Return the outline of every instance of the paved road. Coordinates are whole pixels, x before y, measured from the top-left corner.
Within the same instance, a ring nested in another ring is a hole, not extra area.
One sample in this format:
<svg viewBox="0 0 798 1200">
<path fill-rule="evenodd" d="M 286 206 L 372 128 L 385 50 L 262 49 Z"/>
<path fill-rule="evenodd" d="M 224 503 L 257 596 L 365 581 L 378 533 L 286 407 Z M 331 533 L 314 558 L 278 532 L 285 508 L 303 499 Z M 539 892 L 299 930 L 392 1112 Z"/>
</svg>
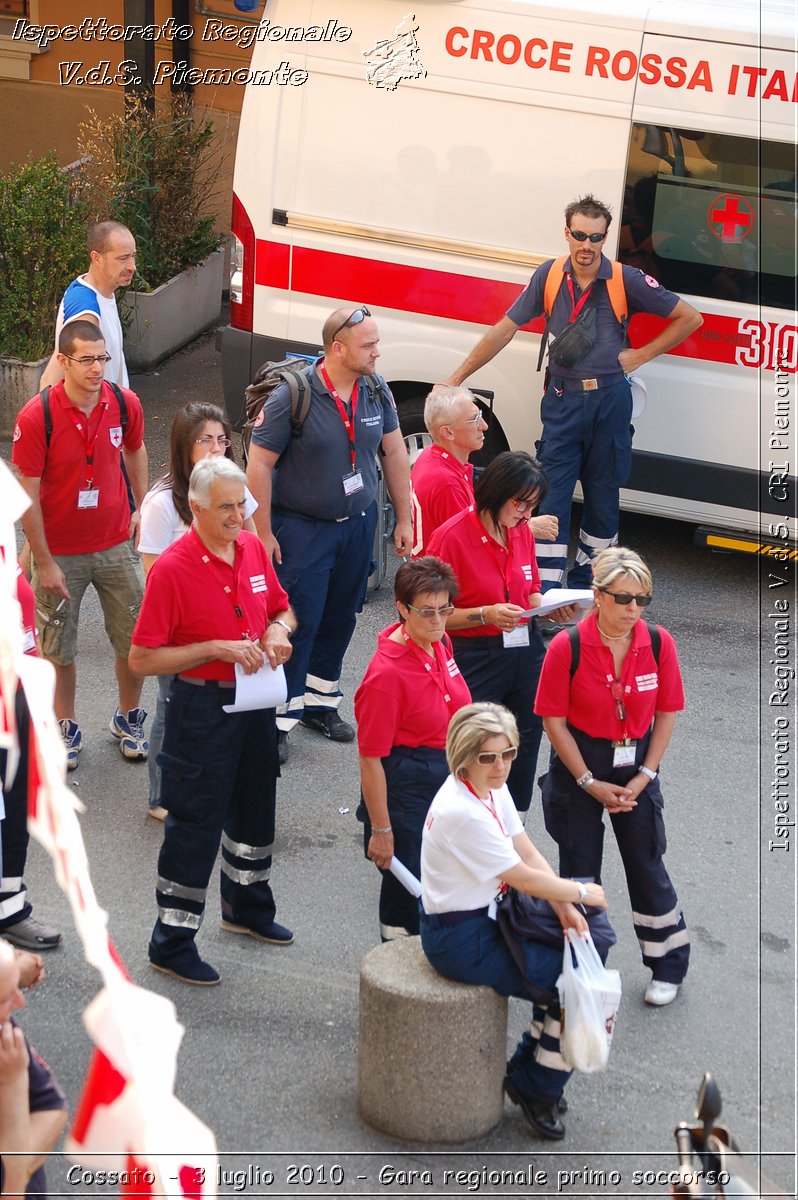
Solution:
<svg viewBox="0 0 798 1200">
<path fill-rule="evenodd" d="M 213 901 L 200 937 L 202 952 L 223 973 L 223 986 L 208 991 L 181 986 L 147 970 L 146 947 L 154 915 L 153 882 L 161 827 L 146 817 L 146 768 L 123 762 L 106 727 L 114 706 L 111 659 L 96 604 L 88 602 L 82 621 L 79 667 L 79 707 L 86 748 L 71 781 L 87 809 L 82 821 L 97 896 L 110 913 L 110 931 L 135 981 L 173 998 L 186 1031 L 179 1058 L 178 1095 L 216 1130 L 225 1168 L 274 1170 L 275 1184 L 261 1187 L 254 1172 L 243 1190 L 251 1194 L 435 1194 L 445 1166 L 544 1171 L 547 1181 L 494 1189 L 478 1183 L 471 1189 L 494 1195 L 557 1195 L 557 1171 L 574 1173 L 559 1188 L 560 1195 L 656 1195 L 667 1189 L 634 1182 L 633 1172 L 673 1167 L 672 1130 L 679 1119 L 689 1118 L 701 1072 L 711 1068 L 722 1087 L 727 1119 L 745 1148 L 774 1152 L 794 1149 L 795 913 L 795 841 L 787 854 L 767 850 L 774 820 L 768 785 L 773 776 L 772 637 L 766 581 L 748 557 L 716 557 L 692 546 L 689 526 L 627 515 L 622 522 L 622 539 L 643 553 L 654 570 L 656 600 L 650 615 L 676 635 L 687 685 L 688 711 L 679 721 L 664 773 L 670 868 L 693 935 L 693 959 L 689 979 L 676 1003 L 663 1011 L 646 1009 L 640 1001 L 647 976 L 639 961 L 618 855 L 608 839 L 605 881 L 619 938 L 611 963 L 623 972 L 624 998 L 607 1073 L 575 1077 L 569 1089 L 568 1137 L 558 1152 L 531 1138 L 521 1117 L 509 1106 L 498 1130 L 457 1150 L 400 1146 L 360 1122 L 356 1102 L 358 969 L 361 958 L 377 941 L 377 874 L 364 859 L 354 811 L 357 800 L 356 752 L 302 731 L 292 737 L 292 759 L 280 784 L 273 878 L 279 918 L 297 933 L 291 948 L 264 947 L 219 931 Z M 47 985 L 31 996 L 25 1025 L 75 1103 L 90 1052 L 80 1013 L 97 989 L 46 858 L 33 847 L 27 879 L 39 915 L 64 929 L 64 947 L 47 958 Z M 171 414 L 187 399 L 221 400 L 216 353 L 209 335 L 153 373 L 132 380 L 144 401 L 153 477 L 164 461 Z M 351 715 L 352 694 L 392 609 L 389 583 L 373 596 L 359 622 L 345 670 L 345 715 Z M 309 1170 L 291 1184 L 288 1164 L 343 1164 L 345 1183 L 325 1188 L 323 1174 Z M 381 1181 L 379 1171 L 385 1165 L 432 1172 L 432 1182 Z M 553 848 L 534 805 L 527 831 L 551 858 Z M 51 1168 L 51 1191 L 74 1195 L 63 1160 Z M 767 1170 L 791 1189 L 793 1162 L 769 1158 Z M 510 1031 L 514 1041 L 524 1026 L 524 1005 L 511 1002 Z M 153 700 L 154 684 L 148 680 L 144 704 Z M 619 1183 L 596 1173 L 619 1171 Z"/>
</svg>

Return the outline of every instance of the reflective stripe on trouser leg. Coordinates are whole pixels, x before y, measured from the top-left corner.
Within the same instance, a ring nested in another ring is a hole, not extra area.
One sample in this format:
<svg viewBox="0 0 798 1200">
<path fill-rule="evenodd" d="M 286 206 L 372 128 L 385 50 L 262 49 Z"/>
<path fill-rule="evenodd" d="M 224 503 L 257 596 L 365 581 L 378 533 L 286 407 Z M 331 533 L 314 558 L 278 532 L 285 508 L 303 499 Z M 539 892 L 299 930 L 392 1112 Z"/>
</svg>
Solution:
<svg viewBox="0 0 798 1200">
<path fill-rule="evenodd" d="M 665 979 L 670 982 L 682 982 L 689 958 L 690 942 L 683 913 L 678 907 L 660 916 L 655 917 L 633 911 L 634 926 L 641 950 L 644 964 L 651 970 L 655 979 Z"/>
<path fill-rule="evenodd" d="M 158 919 L 162 924 L 180 930 L 187 930 L 196 933 L 202 923 L 207 889 L 187 887 L 159 875 L 156 882 L 156 898 L 158 906 Z"/>
<path fill-rule="evenodd" d="M 618 544 L 618 534 L 608 539 L 593 537 L 587 533 L 584 528 L 580 528 L 578 536 L 578 546 L 575 561 L 575 567 L 583 567 L 591 564 L 593 559 L 601 550 Z"/>
<path fill-rule="evenodd" d="M 558 587 L 562 586 L 567 565 L 568 543 L 551 543 L 541 542 L 536 539 L 535 544 L 536 559 L 542 587 L 546 590 L 551 587 Z"/>
<path fill-rule="evenodd" d="M 277 727 L 280 732 L 290 732 L 296 726 L 304 711 L 304 695 L 298 695 L 290 698 L 287 703 L 277 706 L 276 711 Z"/>
<path fill-rule="evenodd" d="M 322 679 L 317 676 L 308 674 L 306 678 L 304 701 L 305 708 L 332 710 L 337 711 L 342 698 L 340 687 L 340 680 L 331 681 Z"/>
<path fill-rule="evenodd" d="M 277 736 L 273 710 L 261 710 L 254 714 L 242 750 L 222 837 L 221 854 L 221 903 L 223 916 L 226 920 L 263 932 L 273 923 L 276 910 L 270 884 L 275 827 L 276 780 L 278 771 Z"/>
</svg>

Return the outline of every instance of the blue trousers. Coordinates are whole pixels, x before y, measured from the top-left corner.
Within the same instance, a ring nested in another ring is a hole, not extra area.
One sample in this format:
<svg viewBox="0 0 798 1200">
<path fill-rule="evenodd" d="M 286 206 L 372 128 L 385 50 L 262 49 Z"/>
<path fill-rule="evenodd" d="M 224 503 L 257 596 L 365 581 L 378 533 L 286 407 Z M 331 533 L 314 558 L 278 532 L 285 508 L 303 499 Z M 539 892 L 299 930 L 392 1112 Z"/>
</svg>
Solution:
<svg viewBox="0 0 798 1200">
<path fill-rule="evenodd" d="M 508 786 L 516 807 L 521 813 L 529 810 L 533 793 L 538 754 L 542 733 L 542 721 L 534 712 L 534 704 L 545 648 L 535 620 L 529 623 L 530 646 L 505 648 L 501 636 L 471 638 L 452 636 L 454 658 L 469 687 L 473 701 L 490 701 L 504 705 L 513 713 L 519 729 L 520 739 L 519 749 L 508 779 Z"/>
<path fill-rule="evenodd" d="M 436 914 L 421 914 L 421 937 L 423 949 L 432 966 L 445 977 L 465 983 L 491 986 L 501 995 L 530 999 L 524 990 L 524 980 L 503 939 L 496 922 L 480 913 L 453 926 L 442 924 Z M 531 1029 L 521 1039 L 508 1065 L 508 1073 L 519 1092 L 528 1099 L 554 1103 L 560 1096 L 571 1074 L 560 1054 L 560 1007 L 534 1004 Z M 543 988 L 554 990 L 562 968 L 562 951 L 531 941 L 526 943 L 528 976 Z"/>
<path fill-rule="evenodd" d="M 680 984 L 687 972 L 691 948 L 683 912 L 663 861 L 666 845 L 662 794 L 658 778 L 648 783 L 631 811 L 609 815 L 625 872 L 635 929 L 644 964 L 657 980 Z M 541 779 L 545 827 L 559 847 L 559 874 L 566 877 L 589 878 L 601 883 L 604 830 L 604 807 L 575 784 L 574 778 L 553 753 L 549 772 Z M 597 779 L 623 785 L 639 772 L 639 766 L 612 767 L 613 744 L 605 739 L 596 739 L 569 725 L 587 766 Z M 648 736 L 637 743 L 637 763 L 643 763 L 648 743 Z"/>
<path fill-rule="evenodd" d="M 3 788 L 2 797 L 5 803 L 5 817 L 0 823 L 0 933 L 30 916 L 32 909 L 27 897 L 27 891 L 23 878 L 29 841 L 27 821 L 28 804 L 30 714 L 23 689 L 19 686 L 15 699 L 15 711 L 19 743 L 19 758 L 13 783 L 6 785 L 8 754 L 5 749 L 0 750 L 0 782 Z"/>
<path fill-rule="evenodd" d="M 616 376 L 604 376 L 598 389 L 586 392 L 553 375 L 541 403 L 542 435 L 537 444 L 537 455 L 548 481 L 548 493 L 540 508 L 541 514 L 555 515 L 559 522 L 558 543 L 536 542 L 537 559 L 543 591 L 565 585 L 572 500 L 576 482 L 581 481 L 584 504 L 575 562 L 567 576 L 567 586 L 574 588 L 591 587 L 591 560 L 599 550 L 617 543 L 619 523 L 619 489 L 627 483 L 631 469 L 632 428 L 630 423 L 632 407 L 631 389 L 621 373 Z"/>
<path fill-rule="evenodd" d="M 430 804 L 449 774 L 444 750 L 425 747 L 416 748 L 397 746 L 381 761 L 386 775 L 388 809 L 393 835 L 395 856 L 420 880 L 421 841 L 424 823 Z M 388 871 L 381 871 L 382 879 L 379 903 L 380 932 L 383 941 L 419 933 L 419 901 Z M 364 850 L 367 856 L 372 829 L 362 797 L 356 815 L 364 823 Z"/>
<path fill-rule="evenodd" d="M 178 965 L 196 958 L 194 940 L 203 918 L 208 885 L 221 841 L 221 900 L 224 919 L 263 930 L 273 922 L 276 909 L 269 881 L 274 840 L 276 780 L 279 773 L 274 709 L 227 715 L 221 706 L 232 702 L 234 692 L 211 684 L 199 687 L 174 678 L 168 695 L 163 749 L 159 756 L 164 804 L 168 809 L 158 867 L 156 890 L 158 913 L 150 944 L 151 957 L 163 965 Z"/>
<path fill-rule="evenodd" d="M 337 709 L 341 700 L 340 681 L 343 659 L 355 628 L 357 615 L 365 598 L 370 569 L 377 515 L 376 502 L 362 515 L 343 522 L 312 520 L 276 511 L 271 525 L 281 547 L 282 564 L 275 564 L 279 580 L 287 592 L 299 624 L 292 640 L 293 652 L 285 668 L 288 691 L 287 703 L 277 709 L 280 730 L 290 730 L 307 711 Z"/>
<path fill-rule="evenodd" d="M 166 705 L 172 676 L 160 676 L 157 680 L 158 690 L 153 718 L 151 724 L 149 735 L 148 775 L 149 785 L 148 807 L 152 808 L 160 806 L 162 802 L 161 770 L 157 760 L 162 747 L 165 724 Z"/>
</svg>

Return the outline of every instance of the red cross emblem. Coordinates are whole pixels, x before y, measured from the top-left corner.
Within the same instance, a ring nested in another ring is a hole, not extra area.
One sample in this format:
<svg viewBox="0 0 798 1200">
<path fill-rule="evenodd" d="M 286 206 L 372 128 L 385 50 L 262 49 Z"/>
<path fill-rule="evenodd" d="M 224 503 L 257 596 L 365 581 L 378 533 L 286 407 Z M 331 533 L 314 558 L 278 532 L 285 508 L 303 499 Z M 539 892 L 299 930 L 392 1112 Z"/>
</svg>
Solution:
<svg viewBox="0 0 798 1200">
<path fill-rule="evenodd" d="M 754 222 L 754 212 L 750 202 L 738 195 L 727 193 L 716 197 L 709 205 L 707 220 L 711 231 L 723 243 L 739 243 L 747 237 L 753 228 Z"/>
</svg>

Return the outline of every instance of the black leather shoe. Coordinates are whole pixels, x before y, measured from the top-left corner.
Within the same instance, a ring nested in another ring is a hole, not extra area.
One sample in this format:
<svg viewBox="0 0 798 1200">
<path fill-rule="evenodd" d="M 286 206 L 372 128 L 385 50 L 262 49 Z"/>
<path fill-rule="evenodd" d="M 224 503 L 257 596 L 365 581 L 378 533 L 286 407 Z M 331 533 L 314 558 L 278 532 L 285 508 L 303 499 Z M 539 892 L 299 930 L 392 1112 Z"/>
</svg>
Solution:
<svg viewBox="0 0 798 1200">
<path fill-rule="evenodd" d="M 525 1098 L 517 1089 L 509 1077 L 505 1076 L 503 1085 L 505 1093 L 510 1100 L 521 1108 L 529 1124 L 535 1133 L 548 1140 L 561 1140 L 565 1135 L 565 1127 L 559 1116 L 557 1104 L 548 1102 L 538 1102 Z"/>
<path fill-rule="evenodd" d="M 351 725 L 343 721 L 335 710 L 326 710 L 307 714 L 303 717 L 300 722 L 305 728 L 320 732 L 329 739 L 338 742 L 352 742 L 355 738 L 355 730 Z"/>
</svg>

